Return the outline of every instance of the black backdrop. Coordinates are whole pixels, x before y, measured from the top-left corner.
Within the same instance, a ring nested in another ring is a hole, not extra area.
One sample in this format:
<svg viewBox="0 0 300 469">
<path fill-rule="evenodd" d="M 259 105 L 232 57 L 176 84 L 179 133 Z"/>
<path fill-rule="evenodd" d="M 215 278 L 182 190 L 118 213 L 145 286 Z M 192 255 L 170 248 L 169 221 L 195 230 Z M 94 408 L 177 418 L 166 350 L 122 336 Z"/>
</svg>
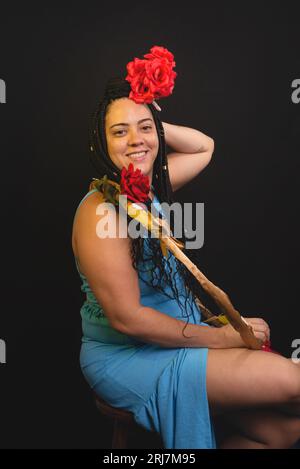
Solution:
<svg viewBox="0 0 300 469">
<path fill-rule="evenodd" d="M 0 104 L 2 279 L 2 306 L 0 318 L 0 338 L 6 342 L 7 362 L 0 365 L 1 448 L 109 448 L 110 426 L 97 414 L 90 391 L 81 374 L 78 361 L 81 335 L 79 310 L 83 299 L 71 249 L 71 229 L 74 212 L 95 173 L 88 161 L 87 127 L 89 118 L 109 76 L 124 73 L 126 62 L 145 53 L 154 45 L 162 45 L 174 53 L 178 75 L 173 95 L 160 101 L 163 121 L 196 128 L 215 138 L 215 152 L 210 165 L 188 185 L 176 193 L 177 201 L 205 202 L 205 238 L 201 268 L 208 277 L 227 292 L 238 310 L 246 316 L 262 316 L 271 324 L 272 347 L 289 357 L 292 352 L 291 341 L 300 336 L 298 297 L 299 232 L 298 228 L 300 103 L 293 103 L 291 83 L 300 77 L 299 42 L 299 9 L 296 2 L 242 2 L 238 5 L 228 2 L 204 2 L 200 0 L 176 7 L 170 2 L 131 2 L 65 7 L 36 5 L 33 10 L 27 1 L 21 6 L 1 6 L 0 47 L 1 51 L 0 78 L 6 82 L 6 103 Z"/>
</svg>

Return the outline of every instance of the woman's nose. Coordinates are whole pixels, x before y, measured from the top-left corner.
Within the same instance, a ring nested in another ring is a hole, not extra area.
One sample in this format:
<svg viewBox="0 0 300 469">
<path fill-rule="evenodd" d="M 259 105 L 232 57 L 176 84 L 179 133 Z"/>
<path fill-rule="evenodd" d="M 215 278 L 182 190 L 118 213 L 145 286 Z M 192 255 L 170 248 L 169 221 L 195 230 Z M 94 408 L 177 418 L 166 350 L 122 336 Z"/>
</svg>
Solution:
<svg viewBox="0 0 300 469">
<path fill-rule="evenodd" d="M 138 130 L 131 129 L 129 133 L 128 134 L 128 143 L 131 147 L 131 145 L 135 145 L 135 146 L 140 144 L 143 143 L 143 140 L 141 135 Z"/>
</svg>

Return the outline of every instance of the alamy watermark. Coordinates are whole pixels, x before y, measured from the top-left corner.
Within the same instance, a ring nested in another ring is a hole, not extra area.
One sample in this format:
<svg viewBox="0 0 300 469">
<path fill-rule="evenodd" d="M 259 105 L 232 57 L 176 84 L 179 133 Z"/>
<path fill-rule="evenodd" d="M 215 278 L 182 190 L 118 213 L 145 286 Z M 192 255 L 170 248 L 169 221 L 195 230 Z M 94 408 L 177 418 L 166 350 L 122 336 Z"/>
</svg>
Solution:
<svg viewBox="0 0 300 469">
<path fill-rule="evenodd" d="M 291 86 L 294 90 L 291 95 L 291 99 L 294 104 L 298 104 L 300 101 L 300 79 L 294 79 L 291 84 Z"/>
<path fill-rule="evenodd" d="M 0 339 L 0 364 L 5 364 L 6 362 L 6 342 L 2 339 Z"/>
<path fill-rule="evenodd" d="M 6 104 L 6 84 L 4 80 L 0 79 L 0 103 L 4 104 L 5 102 Z"/>
<path fill-rule="evenodd" d="M 165 222 L 165 226 L 169 228 L 172 214 L 174 223 L 172 232 L 164 227 L 162 231 L 162 237 L 172 236 L 179 239 L 183 237 L 183 229 L 186 240 L 185 247 L 188 249 L 200 249 L 204 243 L 204 203 L 196 203 L 195 217 L 193 217 L 193 203 L 182 203 L 176 202 L 169 204 L 163 201 L 160 205 L 162 212 L 162 217 Z M 129 236 L 135 239 L 139 237 L 146 238 L 148 237 L 155 238 L 159 237 L 158 231 L 148 231 L 137 219 L 133 218 L 127 223 L 127 195 L 119 195 L 119 214 L 118 223 L 115 222 L 116 218 L 110 214 L 116 214 L 116 209 L 114 205 L 108 202 L 100 203 L 97 207 L 96 214 L 102 216 L 96 226 L 96 233 L 99 238 L 117 238 L 115 237 L 125 238 Z M 157 208 L 154 203 L 151 203 L 150 210 L 151 215 L 155 220 L 159 217 Z M 137 212 L 141 205 L 146 209 L 146 205 L 132 203 L 131 207 Z M 193 220 L 195 226 L 193 229 Z"/>
<path fill-rule="evenodd" d="M 6 363 L 6 344 L 4 340 L 2 339 L 0 339 L 0 364 L 2 364 Z M 5 102 L 6 104 L 6 85 L 4 80 L 0 79 L 0 103 L 4 104 Z"/>
<path fill-rule="evenodd" d="M 294 339 L 292 342 L 291 347 L 296 349 L 292 352 L 292 353 L 291 357 L 293 362 L 296 363 L 300 363 L 300 339 Z"/>
<path fill-rule="evenodd" d="M 0 364 L 2 364 L 6 363 L 6 344 L 4 340 L 2 339 L 0 339 Z M 6 85 L 4 80 L 0 79 L 0 103 L 4 104 L 5 102 L 6 104 Z"/>
</svg>

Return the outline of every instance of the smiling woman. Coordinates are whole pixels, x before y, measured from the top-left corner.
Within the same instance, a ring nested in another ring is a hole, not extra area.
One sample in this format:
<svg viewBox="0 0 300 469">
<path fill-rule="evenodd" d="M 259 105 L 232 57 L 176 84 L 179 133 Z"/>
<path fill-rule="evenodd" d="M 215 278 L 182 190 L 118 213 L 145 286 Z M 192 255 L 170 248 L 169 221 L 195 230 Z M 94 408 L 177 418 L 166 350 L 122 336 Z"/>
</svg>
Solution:
<svg viewBox="0 0 300 469">
<path fill-rule="evenodd" d="M 152 183 L 153 169 L 153 165 L 158 153 L 159 143 L 156 128 L 150 111 L 147 105 L 137 104 L 129 98 L 126 97 L 113 101 L 108 107 L 105 124 L 108 151 L 111 159 L 118 168 L 126 167 L 127 169 L 131 161 L 135 168 L 140 168 L 145 176 L 149 177 L 150 186 Z"/>
<path fill-rule="evenodd" d="M 79 206 L 74 220 L 72 242 L 77 268 L 83 283 L 82 288 L 88 298 L 81 309 L 83 336 L 80 362 L 85 377 L 95 391 L 111 405 L 132 411 L 137 422 L 149 430 L 156 430 L 161 434 L 166 448 L 193 447 L 215 447 L 215 439 L 205 395 L 205 368 L 207 349 L 192 349 L 198 342 L 197 335 L 200 330 L 204 340 L 210 342 L 211 327 L 201 322 L 201 313 L 195 301 L 195 293 L 200 286 L 191 273 L 170 252 L 166 259 L 162 254 L 158 239 L 149 237 L 133 239 L 100 239 L 95 235 L 100 212 L 97 208 L 102 199 L 97 190 L 91 190 Z M 169 175 L 166 151 L 164 127 L 156 107 L 149 103 L 137 103 L 129 98 L 130 86 L 122 79 L 111 79 L 107 85 L 104 97 L 92 118 L 90 134 L 91 160 L 100 177 L 106 175 L 113 181 L 119 182 L 122 168 L 128 168 L 131 163 L 147 177 L 153 193 L 153 204 L 162 214 L 161 203 L 173 204 L 173 193 Z M 186 382 L 192 375 L 196 381 L 191 386 L 201 386 L 194 402 L 187 394 Z M 179 396 L 166 404 L 162 396 L 170 392 L 177 382 L 182 389 Z M 199 133 L 195 130 L 193 142 L 200 149 Z M 179 423 L 186 419 L 193 421 L 189 428 Z M 117 214 L 109 211 L 108 215 L 114 225 Z M 193 406 L 200 409 L 196 418 L 192 419 Z M 190 435 L 194 426 L 203 429 Z M 160 398 L 155 404 L 155 390 Z M 97 373 L 94 369 L 92 363 L 97 363 Z M 194 148 L 185 146 L 186 152 Z M 141 373 L 147 373 L 141 381 Z M 171 137 L 170 128 L 165 129 Z"/>
<path fill-rule="evenodd" d="M 81 201 L 74 217 L 72 243 L 76 264 L 86 298 L 81 310 L 83 334 L 80 361 L 82 371 L 88 383 L 99 396 L 112 406 L 132 412 L 137 423 L 148 429 L 159 432 L 166 448 L 289 448 L 300 436 L 300 368 L 286 358 L 259 350 L 249 350 L 238 332 L 229 324 L 219 328 L 209 325 L 202 320 L 202 310 L 196 300 L 204 294 L 197 280 L 170 251 L 164 257 L 157 239 L 149 237 L 133 239 L 128 237 L 98 238 L 96 231 L 103 194 L 95 187 Z M 157 108 L 153 104 L 152 99 L 169 95 L 174 86 L 173 55 L 164 48 L 155 46 L 143 61 L 136 60 L 128 67 L 131 83 L 123 79 L 111 79 L 107 85 L 104 96 L 91 120 L 90 137 L 91 160 L 100 178 L 107 177 L 113 183 L 119 183 L 123 172 L 132 163 L 137 172 L 131 174 L 133 180 L 141 174 L 148 179 L 153 193 L 153 202 L 163 218 L 162 203 L 173 204 L 173 191 L 194 178 L 209 163 L 214 147 L 213 139 L 197 130 L 161 122 Z M 262 344 L 270 339 L 270 326 L 261 318 L 246 318 L 258 344 Z M 231 436 L 221 439 L 217 431 L 220 422 L 230 429 Z M 183 252 L 195 263 L 199 265 L 199 252 L 183 248 Z M 114 224 L 118 223 L 119 212 L 108 210 L 108 217 Z M 174 152 L 166 156 L 166 142 L 173 148 Z M 183 245 L 187 240 L 182 232 Z M 291 413 L 283 412 L 283 405 Z"/>
</svg>

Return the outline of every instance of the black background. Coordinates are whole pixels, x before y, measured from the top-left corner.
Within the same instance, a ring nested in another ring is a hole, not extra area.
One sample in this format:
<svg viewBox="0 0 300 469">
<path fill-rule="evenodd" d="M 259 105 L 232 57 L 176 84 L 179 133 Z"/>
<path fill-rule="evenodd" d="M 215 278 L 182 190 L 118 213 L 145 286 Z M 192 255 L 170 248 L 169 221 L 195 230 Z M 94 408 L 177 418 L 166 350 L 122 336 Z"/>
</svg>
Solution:
<svg viewBox="0 0 300 469">
<path fill-rule="evenodd" d="M 170 2 L 111 2 L 94 6 L 83 3 L 66 7 L 23 4 L 1 5 L 0 52 L 0 78 L 5 80 L 7 88 L 6 104 L 0 104 L 2 295 L 0 335 L 7 345 L 7 364 L 0 364 L 0 448 L 108 448 L 112 429 L 98 414 L 90 391 L 79 369 L 81 330 L 79 310 L 83 299 L 71 249 L 71 231 L 74 212 L 95 174 L 88 160 L 88 118 L 102 93 L 107 79 L 112 75 L 124 75 L 127 62 L 146 53 L 154 45 L 162 45 L 174 53 L 178 75 L 173 94 L 160 102 L 162 121 L 196 128 L 213 137 L 215 144 L 214 156 L 209 166 L 189 184 L 175 194 L 178 201 L 205 202 L 205 243 L 201 250 L 202 258 L 201 270 L 215 283 L 227 292 L 237 309 L 248 317 L 262 316 L 270 323 L 273 348 L 290 357 L 292 340 L 300 337 L 298 295 L 299 232 L 298 227 L 299 205 L 300 106 L 291 102 L 292 80 L 300 78 L 299 39 L 299 9 L 296 2 L 185 2 L 176 7 Z"/>
</svg>

